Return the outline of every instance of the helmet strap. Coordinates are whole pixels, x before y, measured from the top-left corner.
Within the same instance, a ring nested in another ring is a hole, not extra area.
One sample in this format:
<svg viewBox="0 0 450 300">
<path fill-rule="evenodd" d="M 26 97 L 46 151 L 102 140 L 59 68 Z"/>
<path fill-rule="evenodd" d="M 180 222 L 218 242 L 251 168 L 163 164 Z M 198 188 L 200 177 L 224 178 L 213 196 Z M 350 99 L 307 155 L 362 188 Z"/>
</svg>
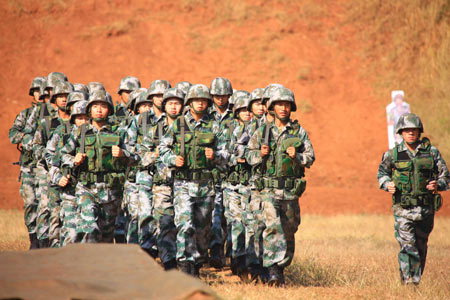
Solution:
<svg viewBox="0 0 450 300">
<path fill-rule="evenodd" d="M 103 118 L 92 118 L 93 121 L 98 122 L 102 122 L 107 121 L 107 117 Z"/>
<path fill-rule="evenodd" d="M 283 122 L 285 122 L 289 120 L 290 116 L 291 115 L 288 115 L 282 118 L 278 116 L 279 115 L 274 113 L 275 117 L 279 120 Z"/>
<path fill-rule="evenodd" d="M 180 113 L 176 114 L 172 114 L 168 113 L 167 114 L 171 119 L 175 119 L 179 116 L 181 115 L 181 110 Z"/>
<path fill-rule="evenodd" d="M 258 114 L 260 115 L 253 113 L 255 112 L 252 112 L 254 117 L 258 118 L 256 119 L 261 119 L 263 117 L 264 113 L 262 114 Z"/>
<path fill-rule="evenodd" d="M 162 106 L 158 105 L 157 104 L 153 102 L 153 106 L 155 106 L 158 110 L 162 110 Z"/>
</svg>

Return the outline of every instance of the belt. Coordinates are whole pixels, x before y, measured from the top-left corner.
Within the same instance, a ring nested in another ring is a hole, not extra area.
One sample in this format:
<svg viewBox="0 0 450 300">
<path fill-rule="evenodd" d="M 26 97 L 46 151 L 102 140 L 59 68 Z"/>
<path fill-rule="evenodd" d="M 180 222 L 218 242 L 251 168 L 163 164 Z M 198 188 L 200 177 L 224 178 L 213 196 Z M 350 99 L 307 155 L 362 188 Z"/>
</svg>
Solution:
<svg viewBox="0 0 450 300">
<path fill-rule="evenodd" d="M 264 187 L 268 188 L 285 189 L 285 188 L 290 189 L 294 188 L 295 183 L 295 179 L 294 177 L 274 178 L 265 178 L 267 177 L 263 178 L 264 183 Z"/>
<path fill-rule="evenodd" d="M 179 170 L 175 171 L 175 178 L 180 179 L 196 181 L 207 180 L 213 180 L 213 176 L 211 171 L 204 169 L 200 169 L 202 170 Z"/>
</svg>

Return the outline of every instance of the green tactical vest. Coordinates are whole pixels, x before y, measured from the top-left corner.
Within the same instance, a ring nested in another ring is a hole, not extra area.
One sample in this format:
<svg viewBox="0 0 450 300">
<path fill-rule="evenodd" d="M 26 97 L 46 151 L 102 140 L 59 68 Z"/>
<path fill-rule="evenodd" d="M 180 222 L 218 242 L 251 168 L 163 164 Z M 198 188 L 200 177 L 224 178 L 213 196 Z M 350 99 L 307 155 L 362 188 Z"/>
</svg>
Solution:
<svg viewBox="0 0 450 300">
<path fill-rule="evenodd" d="M 227 177 L 227 181 L 232 184 L 235 185 L 239 184 L 247 185 L 250 178 L 251 172 L 251 166 L 247 163 L 237 163 L 236 165 L 230 168 L 229 173 Z M 239 140 L 242 135 L 246 130 L 248 125 L 244 125 L 246 126 L 241 127 L 237 137 L 236 136 L 236 140 Z M 230 135 L 232 135 L 234 130 L 233 129 L 231 123 L 229 127 L 230 129 Z"/>
<path fill-rule="evenodd" d="M 275 178 L 290 177 L 300 178 L 304 176 L 305 171 L 304 167 L 294 163 L 293 161 L 286 152 L 287 148 L 291 147 L 291 146 L 296 148 L 298 154 L 303 143 L 301 139 L 297 137 L 300 127 L 297 122 L 293 123 L 293 128 L 289 129 L 288 134 L 283 137 L 281 141 L 277 143 L 270 133 L 269 126 L 267 123 L 262 125 L 263 134 L 262 141 L 268 140 L 268 145 L 270 149 L 270 153 L 264 163 L 266 171 L 263 175 L 267 177 Z"/>
<path fill-rule="evenodd" d="M 393 203 L 399 203 L 404 206 L 430 205 L 432 201 L 432 191 L 427 190 L 426 186 L 430 180 L 433 180 L 434 172 L 434 160 L 431 154 L 431 144 L 428 138 L 424 138 L 422 142 L 426 149 L 419 148 L 415 157 L 411 159 L 406 151 L 398 151 L 399 144 L 393 150 L 394 162 L 394 166 L 392 178 L 396 188 L 396 192 L 393 196 Z"/>
<path fill-rule="evenodd" d="M 155 125 L 157 126 L 153 126 L 152 131 L 153 131 L 152 146 L 152 151 L 155 151 L 156 147 L 159 146 L 160 140 L 164 134 L 164 120 L 162 120 Z M 153 172 L 153 184 L 157 185 L 161 185 L 168 182 L 166 180 L 160 176 L 160 174 L 156 169 L 155 171 L 156 167 L 157 166 L 153 165 L 152 174 Z"/>
<path fill-rule="evenodd" d="M 175 121 L 174 130 L 175 139 L 173 148 L 175 155 L 185 157 L 185 163 L 183 167 L 178 169 L 176 173 L 180 174 L 182 173 L 186 174 L 186 171 L 194 171 L 198 170 L 203 171 L 213 169 L 214 165 L 211 161 L 206 158 L 205 153 L 205 148 L 213 148 L 215 144 L 215 135 L 212 131 L 212 127 L 213 121 L 209 119 L 208 123 L 202 123 L 202 130 L 196 129 L 192 132 L 187 125 L 184 116 L 181 116 Z"/>
</svg>

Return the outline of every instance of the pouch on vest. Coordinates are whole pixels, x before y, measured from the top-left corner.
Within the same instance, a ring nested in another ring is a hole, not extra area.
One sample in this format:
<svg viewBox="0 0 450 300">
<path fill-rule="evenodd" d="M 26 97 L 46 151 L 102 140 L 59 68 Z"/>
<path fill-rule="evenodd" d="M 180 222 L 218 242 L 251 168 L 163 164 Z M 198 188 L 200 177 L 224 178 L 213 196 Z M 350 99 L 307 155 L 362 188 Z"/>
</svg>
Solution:
<svg viewBox="0 0 450 300">
<path fill-rule="evenodd" d="M 401 192 L 411 192 L 411 182 L 410 173 L 412 169 L 412 162 L 410 161 L 398 161 L 393 165 L 395 165 L 395 169 L 393 175 L 393 180 L 397 189 Z"/>
<path fill-rule="evenodd" d="M 437 193 L 433 195 L 433 206 L 435 211 L 439 211 L 442 206 L 443 202 L 441 195 L 438 193 Z"/>
<path fill-rule="evenodd" d="M 84 144 L 85 149 L 85 153 L 87 158 L 87 162 L 88 170 L 91 171 L 95 171 L 96 169 L 96 164 L 95 159 L 96 153 L 95 148 L 96 136 L 94 135 L 87 135 L 85 138 L 85 146 Z"/>
<path fill-rule="evenodd" d="M 297 153 L 298 153 L 300 148 L 303 143 L 301 138 L 295 137 L 291 137 L 293 138 L 288 138 L 283 140 L 281 143 L 281 152 L 286 152 L 286 151 L 289 147 L 293 147 L 295 148 Z"/>
<path fill-rule="evenodd" d="M 102 150 L 101 158 L 101 169 L 106 171 L 119 170 L 121 169 L 120 161 L 116 159 L 116 158 L 112 156 L 112 151 L 111 147 L 114 146 L 118 146 L 120 142 L 120 137 L 116 135 L 100 135 L 100 142 Z"/>
<path fill-rule="evenodd" d="M 299 197 L 303 194 L 306 188 L 306 180 L 300 179 L 302 178 L 299 178 L 295 179 L 294 187 L 292 191 L 293 193 L 294 194 Z"/>
</svg>

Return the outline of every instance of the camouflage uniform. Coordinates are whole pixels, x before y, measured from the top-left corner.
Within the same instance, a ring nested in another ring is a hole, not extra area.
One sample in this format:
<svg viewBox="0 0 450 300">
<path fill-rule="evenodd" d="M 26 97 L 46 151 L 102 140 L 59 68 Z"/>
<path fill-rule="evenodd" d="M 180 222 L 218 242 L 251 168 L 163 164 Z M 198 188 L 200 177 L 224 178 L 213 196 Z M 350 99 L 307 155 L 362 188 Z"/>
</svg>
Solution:
<svg viewBox="0 0 450 300">
<path fill-rule="evenodd" d="M 450 174 L 446 165 L 437 148 L 433 146 L 427 138 L 423 138 L 415 150 L 411 151 L 407 148 L 404 141 L 385 153 L 380 164 L 377 175 L 380 187 L 388 192 L 388 183 L 395 182 L 396 191 L 393 196 L 393 210 L 395 222 L 395 236 L 400 246 L 398 258 L 401 282 L 405 284 L 418 284 L 425 267 L 428 237 L 433 228 L 435 210 L 439 209 L 440 195 L 426 189 L 428 182 L 432 180 L 437 180 L 437 190 L 442 191 L 449 189 Z M 409 128 L 419 128 L 422 133 L 423 128 L 419 118 L 413 114 L 406 114 L 401 116 L 397 124 L 397 133 L 400 134 L 402 129 Z"/>
<path fill-rule="evenodd" d="M 198 276 L 201 265 L 207 261 L 207 256 L 213 204 L 214 188 L 211 171 L 216 164 L 224 164 L 225 141 L 219 133 L 219 126 L 207 112 L 197 123 L 189 110 L 186 114 L 178 118 L 169 128 L 167 132 L 160 141 L 159 153 L 163 164 L 171 168 L 175 167 L 176 156 L 186 157 L 184 166 L 175 170 L 174 190 L 175 224 L 178 230 L 177 237 L 177 260 L 183 272 Z M 208 88 L 203 85 L 192 85 L 186 97 L 186 101 L 195 98 L 206 98 L 211 101 Z M 214 157 L 212 161 L 207 160 L 204 153 L 206 146 L 214 149 Z"/>
<path fill-rule="evenodd" d="M 276 127 L 274 122 L 262 125 L 251 138 L 248 144 L 247 162 L 251 165 L 257 167 L 261 177 L 254 183 L 261 192 L 262 206 L 262 215 L 265 226 L 263 234 L 263 266 L 269 268 L 270 277 L 269 284 L 280 284 L 284 283 L 283 269 L 290 264 L 294 256 L 295 244 L 294 236 L 300 223 L 300 209 L 298 199 L 304 191 L 307 182 L 302 179 L 305 167 L 310 167 L 315 160 L 313 148 L 306 132 L 296 121 L 288 120 L 286 126 L 282 128 Z M 296 110 L 295 100 L 291 90 L 281 87 L 271 95 L 270 100 L 273 104 L 277 101 L 289 101 L 292 105 L 292 112 Z M 296 147 L 296 156 L 292 160 L 286 153 L 287 147 Z M 268 145 L 270 150 L 268 156 L 262 157 L 260 150 L 263 144 Z"/>
</svg>

